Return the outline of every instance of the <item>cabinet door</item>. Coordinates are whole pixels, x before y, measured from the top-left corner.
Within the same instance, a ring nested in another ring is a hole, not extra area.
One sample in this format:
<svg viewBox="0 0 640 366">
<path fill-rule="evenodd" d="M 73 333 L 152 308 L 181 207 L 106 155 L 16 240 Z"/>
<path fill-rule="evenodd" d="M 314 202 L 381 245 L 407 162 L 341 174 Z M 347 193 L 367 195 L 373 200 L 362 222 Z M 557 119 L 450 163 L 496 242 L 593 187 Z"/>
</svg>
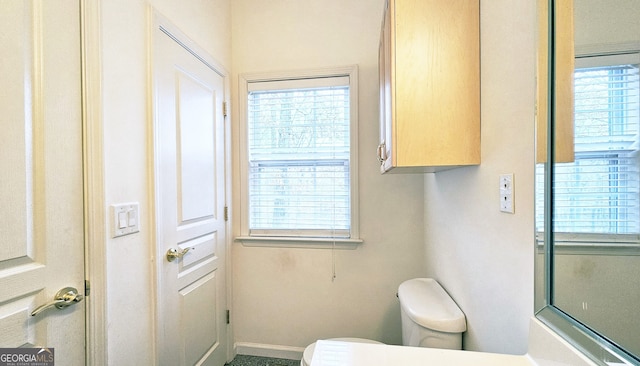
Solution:
<svg viewBox="0 0 640 366">
<path fill-rule="evenodd" d="M 388 0 L 382 29 L 379 54 L 380 70 L 380 145 L 378 150 L 382 173 L 397 168 L 403 172 L 431 172 L 480 163 L 480 63 L 479 40 L 479 1 L 461 0 Z"/>
<path fill-rule="evenodd" d="M 387 8 L 385 12 L 380 40 L 379 53 L 379 72 L 380 94 L 380 144 L 378 148 L 378 157 L 381 163 L 381 172 L 389 170 L 394 164 L 392 133 L 392 121 L 393 117 L 392 112 L 392 89 L 391 72 L 392 68 L 391 49 L 391 22 L 392 0 L 387 3 Z"/>
<path fill-rule="evenodd" d="M 555 27 L 556 31 L 554 76 L 555 80 L 555 114 L 554 118 L 555 150 L 555 162 L 562 163 L 575 161 L 574 140 L 574 65 L 575 61 L 574 40 L 573 0 L 566 0 L 556 3 L 555 16 Z M 549 64 L 548 1 L 544 0 L 538 0 L 538 40 L 537 75 L 536 146 L 536 163 L 543 163 L 547 162 L 548 89 L 549 75 L 548 70 Z"/>
<path fill-rule="evenodd" d="M 392 33 L 394 62 L 392 71 L 394 120 L 394 162 L 401 167 L 432 167 L 436 170 L 456 166 L 480 164 L 480 81 L 479 2 L 467 0 L 396 0 L 395 5 Z"/>
</svg>

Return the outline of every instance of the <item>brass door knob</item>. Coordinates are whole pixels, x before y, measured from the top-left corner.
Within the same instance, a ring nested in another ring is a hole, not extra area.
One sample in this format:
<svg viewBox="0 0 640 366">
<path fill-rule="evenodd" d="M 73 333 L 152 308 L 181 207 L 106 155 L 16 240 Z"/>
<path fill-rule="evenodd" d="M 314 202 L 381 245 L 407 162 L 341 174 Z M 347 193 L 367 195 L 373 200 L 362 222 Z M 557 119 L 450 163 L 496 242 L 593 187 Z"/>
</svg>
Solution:
<svg viewBox="0 0 640 366">
<path fill-rule="evenodd" d="M 172 248 L 167 251 L 166 256 L 167 260 L 170 262 L 183 257 L 190 250 L 194 248 L 186 248 L 182 250 L 176 249 L 177 248 Z"/>
<path fill-rule="evenodd" d="M 78 293 L 77 289 L 72 287 L 65 287 L 57 292 L 55 296 L 53 301 L 49 302 L 38 307 L 32 311 L 31 316 L 35 316 L 47 309 L 51 307 L 55 307 L 58 309 L 63 309 L 67 307 L 83 300 L 84 296 Z"/>
</svg>

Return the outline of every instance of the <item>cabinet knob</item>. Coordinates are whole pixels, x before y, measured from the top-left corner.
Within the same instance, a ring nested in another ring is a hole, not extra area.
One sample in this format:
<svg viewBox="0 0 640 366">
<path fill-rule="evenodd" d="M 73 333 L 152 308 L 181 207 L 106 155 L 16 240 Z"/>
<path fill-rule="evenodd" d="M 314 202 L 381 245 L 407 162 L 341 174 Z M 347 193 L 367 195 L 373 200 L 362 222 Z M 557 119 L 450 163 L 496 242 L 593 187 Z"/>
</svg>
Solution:
<svg viewBox="0 0 640 366">
<path fill-rule="evenodd" d="M 382 143 L 378 145 L 377 152 L 377 157 L 380 164 L 383 164 L 386 159 L 386 147 L 384 142 L 382 142 Z"/>
</svg>

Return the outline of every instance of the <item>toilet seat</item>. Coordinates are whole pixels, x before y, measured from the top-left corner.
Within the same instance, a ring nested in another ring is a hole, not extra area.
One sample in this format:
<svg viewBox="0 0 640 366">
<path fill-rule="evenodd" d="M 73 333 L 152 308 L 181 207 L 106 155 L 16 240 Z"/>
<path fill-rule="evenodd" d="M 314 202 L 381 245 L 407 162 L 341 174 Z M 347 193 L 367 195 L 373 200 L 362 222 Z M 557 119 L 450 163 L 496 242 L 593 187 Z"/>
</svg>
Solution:
<svg viewBox="0 0 640 366">
<path fill-rule="evenodd" d="M 314 349 L 315 351 L 316 342 L 313 343 L 306 347 L 303 353 L 303 356 L 300 365 L 303 366 L 310 366 L 313 357 Z M 358 343 L 383 344 L 377 341 L 367 339 L 359 338 L 332 338 L 326 340 Z"/>
</svg>

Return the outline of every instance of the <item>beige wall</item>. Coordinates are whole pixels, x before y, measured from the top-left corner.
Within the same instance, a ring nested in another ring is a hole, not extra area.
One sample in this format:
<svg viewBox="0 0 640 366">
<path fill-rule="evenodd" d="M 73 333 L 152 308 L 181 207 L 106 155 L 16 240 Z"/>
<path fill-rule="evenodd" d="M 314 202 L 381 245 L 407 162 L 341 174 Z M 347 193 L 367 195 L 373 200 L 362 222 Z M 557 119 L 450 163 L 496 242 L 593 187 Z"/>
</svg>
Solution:
<svg viewBox="0 0 640 366">
<path fill-rule="evenodd" d="M 482 163 L 479 167 L 465 168 L 425 176 L 425 233 L 427 274 L 440 281 L 467 316 L 468 330 L 463 339 L 465 349 L 517 354 L 526 353 L 529 320 L 533 313 L 533 179 L 535 60 L 534 37 L 536 10 L 534 1 L 491 0 L 481 2 L 481 79 Z M 515 215 L 499 212 L 499 174 L 515 173 Z"/>
<path fill-rule="evenodd" d="M 402 280 L 424 275 L 423 184 L 423 175 L 380 175 L 375 153 L 378 142 L 378 95 L 377 54 L 379 30 L 384 0 L 363 0 L 353 1 L 335 0 L 313 1 L 283 0 L 232 0 L 233 90 L 237 93 L 237 75 L 243 73 L 295 70 L 357 64 L 359 68 L 359 152 L 360 232 L 364 243 L 357 250 L 339 250 L 335 252 L 337 278 L 332 282 L 332 251 L 327 249 L 296 249 L 244 247 L 240 242 L 233 245 L 234 321 L 236 342 L 266 345 L 303 347 L 319 338 L 352 336 L 369 338 L 396 344 L 401 343 L 399 306 L 395 294 Z M 234 139 L 234 187 L 238 186 L 237 156 L 239 147 L 236 128 Z M 239 201 L 236 191 L 233 204 L 235 223 L 239 220 Z"/>
<path fill-rule="evenodd" d="M 640 23 L 637 18 L 638 10 L 638 4 L 637 0 L 617 0 L 614 7 L 608 2 L 596 0 L 581 0 L 574 2 L 575 12 L 575 35 L 576 47 L 579 52 L 585 46 L 589 46 L 590 50 L 594 47 L 615 43 L 637 42 L 640 34 Z"/>
<path fill-rule="evenodd" d="M 106 211 L 111 204 L 123 202 L 139 202 L 141 211 L 140 233 L 114 239 L 107 238 L 106 248 L 108 305 L 107 316 L 109 365 L 153 365 L 153 329 L 154 287 L 152 255 L 154 248 L 150 227 L 149 122 L 148 104 L 150 100 L 147 51 L 149 26 L 148 5 L 151 4 L 208 52 L 226 68 L 230 69 L 231 52 L 230 45 L 230 0 L 201 1 L 197 0 L 183 0 L 178 2 L 169 0 L 110 0 L 101 2 L 102 67 L 104 135 L 105 189 Z M 107 214 L 106 228 L 110 228 L 111 223 Z"/>
</svg>

